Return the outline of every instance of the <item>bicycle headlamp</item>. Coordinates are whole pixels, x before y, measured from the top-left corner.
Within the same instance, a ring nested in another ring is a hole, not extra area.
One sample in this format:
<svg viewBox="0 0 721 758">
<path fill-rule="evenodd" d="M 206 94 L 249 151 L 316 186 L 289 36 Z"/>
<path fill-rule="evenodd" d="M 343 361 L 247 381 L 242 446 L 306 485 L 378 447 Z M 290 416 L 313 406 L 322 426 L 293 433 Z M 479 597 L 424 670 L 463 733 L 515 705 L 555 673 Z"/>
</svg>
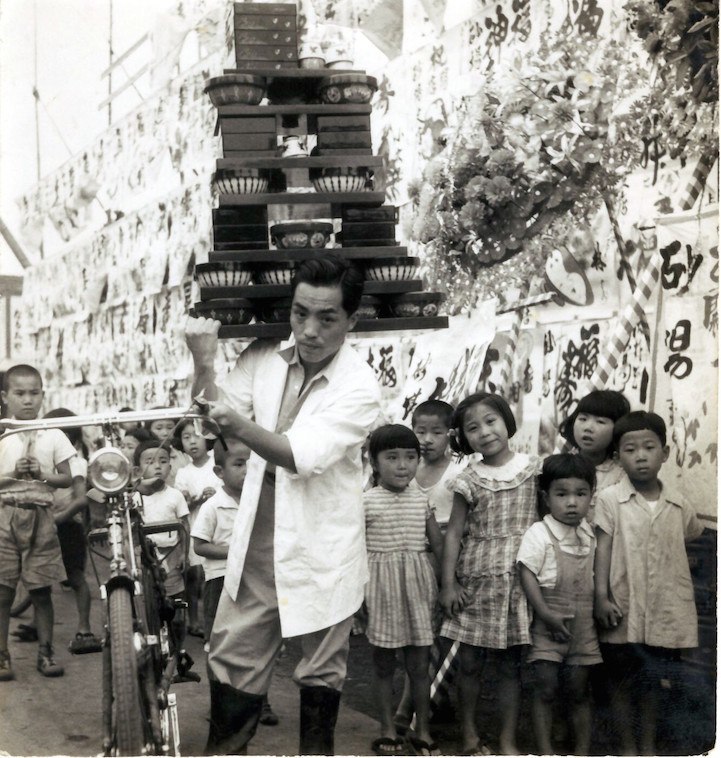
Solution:
<svg viewBox="0 0 721 758">
<path fill-rule="evenodd" d="M 127 486 L 131 476 L 131 464 L 123 453 L 116 448 L 106 447 L 95 452 L 91 457 L 88 464 L 88 480 L 93 487 L 106 494 L 117 494 Z"/>
</svg>

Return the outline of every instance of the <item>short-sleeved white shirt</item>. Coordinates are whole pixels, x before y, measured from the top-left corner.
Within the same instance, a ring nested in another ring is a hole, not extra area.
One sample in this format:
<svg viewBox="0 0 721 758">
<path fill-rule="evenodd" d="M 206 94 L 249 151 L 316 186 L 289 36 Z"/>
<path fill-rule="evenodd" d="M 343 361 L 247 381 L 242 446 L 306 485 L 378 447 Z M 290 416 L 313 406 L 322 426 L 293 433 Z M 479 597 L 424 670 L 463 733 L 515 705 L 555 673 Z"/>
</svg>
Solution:
<svg viewBox="0 0 721 758">
<path fill-rule="evenodd" d="M 39 462 L 42 479 L 57 473 L 56 468 L 58 464 L 70 459 L 76 454 L 75 448 L 64 433 L 58 429 L 20 432 L 0 440 L 0 478 L 14 478 L 17 461 L 21 458 L 29 456 L 35 457 Z M 25 502 L 34 502 L 40 505 L 51 505 L 53 500 L 53 488 L 37 480 L 17 480 L 0 485 L 1 494 L 10 494 Z"/>
<path fill-rule="evenodd" d="M 207 461 L 201 466 L 197 466 L 192 462 L 177 471 L 174 487 L 184 493 L 187 492 L 193 501 L 200 497 L 205 489 L 210 487 L 217 491 L 222 487 L 222 482 L 214 471 L 214 459 L 211 452 Z"/>
<path fill-rule="evenodd" d="M 558 571 L 556 556 L 552 540 L 544 524 L 548 527 L 559 542 L 559 548 L 564 552 L 575 555 L 586 556 L 595 546 L 595 537 L 592 528 L 584 517 L 578 527 L 569 526 L 558 521 L 548 513 L 542 521 L 534 523 L 525 533 L 522 538 L 516 562 L 524 564 L 536 576 L 540 586 L 546 588 L 552 588 L 556 586 Z"/>
<path fill-rule="evenodd" d="M 222 545 L 229 546 L 233 533 L 233 528 L 239 505 L 240 504 L 222 488 L 200 506 L 195 522 L 191 530 L 191 537 L 200 539 L 215 545 Z M 201 557 L 204 568 L 206 581 L 225 575 L 227 559 L 223 558 L 215 558 Z"/>
<path fill-rule="evenodd" d="M 417 480 L 414 480 L 415 485 L 426 495 L 437 522 L 441 526 L 447 526 L 449 521 L 453 503 L 454 493 L 447 488 L 447 483 L 453 480 L 466 466 L 466 462 L 461 463 L 451 460 L 439 480 L 433 485 L 429 487 L 422 487 Z"/>
<path fill-rule="evenodd" d="M 143 519 L 146 524 L 169 521 L 178 521 L 189 515 L 188 507 L 185 499 L 181 492 L 173 487 L 166 486 L 163 490 L 152 494 L 143 496 Z M 151 535 L 152 540 L 159 548 L 169 548 L 177 544 L 180 538 L 179 534 L 174 531 L 167 533 L 159 533 Z"/>
</svg>

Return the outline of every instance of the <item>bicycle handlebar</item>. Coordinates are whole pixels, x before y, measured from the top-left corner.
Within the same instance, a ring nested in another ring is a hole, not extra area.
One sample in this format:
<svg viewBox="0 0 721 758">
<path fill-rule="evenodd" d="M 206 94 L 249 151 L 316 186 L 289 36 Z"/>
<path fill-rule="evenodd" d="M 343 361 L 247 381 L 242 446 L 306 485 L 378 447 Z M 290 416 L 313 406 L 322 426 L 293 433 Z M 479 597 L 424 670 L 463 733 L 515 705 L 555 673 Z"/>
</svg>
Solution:
<svg viewBox="0 0 721 758">
<path fill-rule="evenodd" d="M 118 425 L 124 423 L 150 422 L 160 420 L 175 420 L 180 418 L 208 420 L 207 415 L 197 410 L 201 403 L 195 402 L 188 408 L 165 408 L 153 410 L 117 412 L 105 412 L 101 413 L 30 420 L 0 419 L 1 437 L 23 431 L 38 431 L 52 429 L 68 429 L 89 426 Z M 204 402 L 206 409 L 208 403 Z"/>
</svg>

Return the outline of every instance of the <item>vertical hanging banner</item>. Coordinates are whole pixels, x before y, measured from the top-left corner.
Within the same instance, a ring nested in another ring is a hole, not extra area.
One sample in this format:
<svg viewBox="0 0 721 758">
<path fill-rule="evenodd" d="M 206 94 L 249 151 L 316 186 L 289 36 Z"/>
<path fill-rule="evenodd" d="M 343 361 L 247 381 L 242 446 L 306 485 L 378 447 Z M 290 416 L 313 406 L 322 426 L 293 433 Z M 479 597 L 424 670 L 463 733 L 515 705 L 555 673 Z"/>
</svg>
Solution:
<svg viewBox="0 0 721 758">
<path fill-rule="evenodd" d="M 495 335 L 495 299 L 479 304 L 470 317 L 464 316 L 450 317 L 449 328 L 418 337 L 402 391 L 391 408 L 390 418 L 399 423 L 409 424 L 414 408 L 425 400 L 434 399 L 443 400 L 455 406 L 463 398 L 477 389 L 484 366 L 487 348 Z"/>
<path fill-rule="evenodd" d="M 671 455 L 661 474 L 682 493 L 693 508 L 712 527 L 717 520 L 718 354 L 718 205 L 702 213 L 674 215 L 657 220 L 658 247 L 662 260 L 661 274 L 662 298 L 659 343 L 654 369 L 657 381 L 653 408 L 667 422 Z"/>
</svg>

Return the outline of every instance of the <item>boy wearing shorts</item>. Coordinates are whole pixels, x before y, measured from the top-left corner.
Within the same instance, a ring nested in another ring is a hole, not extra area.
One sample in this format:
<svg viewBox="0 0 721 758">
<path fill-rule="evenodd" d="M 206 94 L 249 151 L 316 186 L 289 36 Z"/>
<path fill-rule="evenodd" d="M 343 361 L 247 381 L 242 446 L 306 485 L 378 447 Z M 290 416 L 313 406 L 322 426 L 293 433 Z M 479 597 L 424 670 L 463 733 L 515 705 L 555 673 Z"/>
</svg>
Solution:
<svg viewBox="0 0 721 758">
<path fill-rule="evenodd" d="M 10 612 L 18 580 L 22 579 L 30 594 L 35 610 L 39 648 L 36 668 L 45 676 L 61 676 L 65 671 L 54 659 L 52 637 L 54 617 L 50 585 L 66 578 L 52 509 L 54 489 L 70 486 L 72 482 L 69 461 L 76 453 L 72 445 L 60 429 L 17 433 L 0 440 L 0 681 L 8 681 L 14 678 L 8 647 L 8 636 Z M 8 417 L 28 422 L 37 418 L 43 399 L 42 378 L 36 368 L 25 364 L 12 367 L 4 375 L 1 395 Z"/>
</svg>

